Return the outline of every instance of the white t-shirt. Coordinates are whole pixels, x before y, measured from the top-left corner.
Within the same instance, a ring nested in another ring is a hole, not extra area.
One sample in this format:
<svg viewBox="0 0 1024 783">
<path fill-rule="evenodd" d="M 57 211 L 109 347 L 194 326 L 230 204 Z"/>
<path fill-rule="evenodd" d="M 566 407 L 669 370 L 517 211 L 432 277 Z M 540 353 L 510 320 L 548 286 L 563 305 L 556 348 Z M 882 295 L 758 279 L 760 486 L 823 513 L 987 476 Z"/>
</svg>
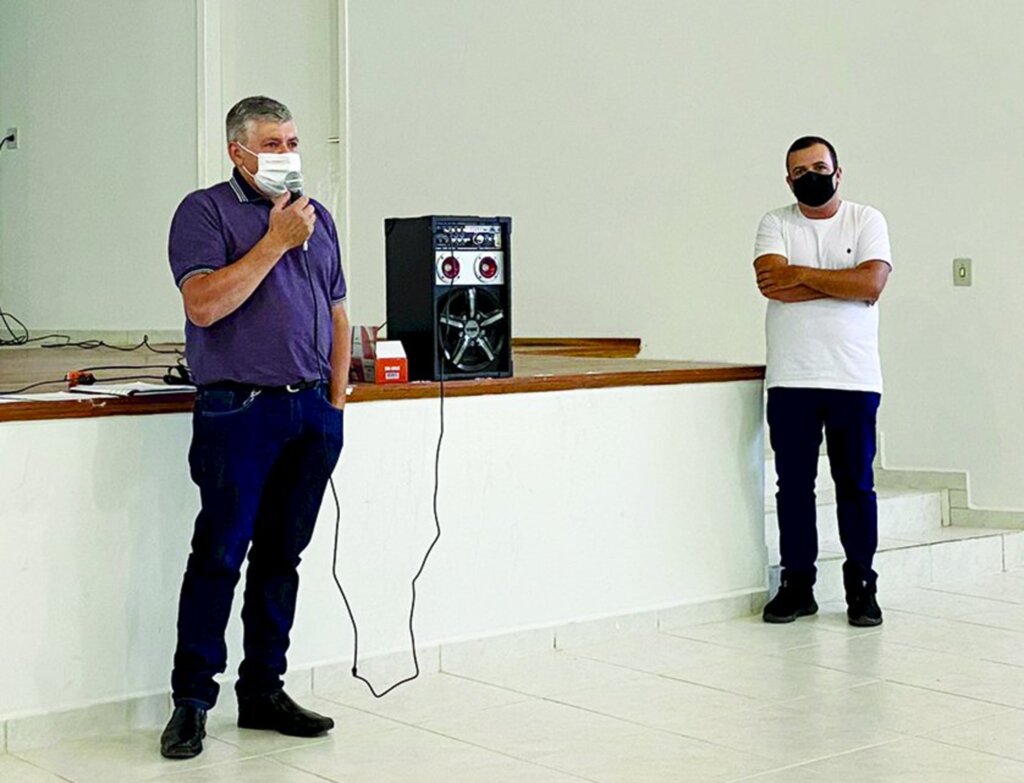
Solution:
<svg viewBox="0 0 1024 783">
<path fill-rule="evenodd" d="M 878 308 L 864 302 L 829 298 L 797 303 L 768 302 L 766 317 L 767 362 L 766 387 L 797 387 L 882 392 L 882 378 L 878 344 Z M 755 258 L 768 254 L 782 255 L 793 265 L 835 270 L 852 268 L 868 260 L 880 260 L 892 264 L 887 225 L 883 215 L 872 207 L 844 201 L 832 218 L 814 220 L 806 218 L 795 204 L 766 213 L 760 224 L 755 245 Z"/>
</svg>

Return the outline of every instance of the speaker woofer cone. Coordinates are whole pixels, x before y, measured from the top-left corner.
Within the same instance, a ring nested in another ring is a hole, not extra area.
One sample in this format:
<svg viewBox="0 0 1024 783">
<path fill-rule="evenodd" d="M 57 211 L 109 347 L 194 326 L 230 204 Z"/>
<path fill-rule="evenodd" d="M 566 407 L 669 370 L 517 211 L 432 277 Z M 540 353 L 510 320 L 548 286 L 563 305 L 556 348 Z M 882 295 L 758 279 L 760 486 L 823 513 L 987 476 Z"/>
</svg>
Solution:
<svg viewBox="0 0 1024 783">
<path fill-rule="evenodd" d="M 498 297 L 485 287 L 458 287 L 443 295 L 438 303 L 439 317 L 438 332 L 445 361 L 460 372 L 478 372 L 495 367 L 502 354 L 506 339 L 505 315 Z"/>
</svg>

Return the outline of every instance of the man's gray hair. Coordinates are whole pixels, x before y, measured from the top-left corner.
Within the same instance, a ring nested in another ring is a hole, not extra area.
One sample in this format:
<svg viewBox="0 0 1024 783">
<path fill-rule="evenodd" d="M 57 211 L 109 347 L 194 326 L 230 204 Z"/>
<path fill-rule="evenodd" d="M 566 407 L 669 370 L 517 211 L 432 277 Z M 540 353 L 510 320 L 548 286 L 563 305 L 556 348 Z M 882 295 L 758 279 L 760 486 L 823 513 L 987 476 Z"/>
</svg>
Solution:
<svg viewBox="0 0 1024 783">
<path fill-rule="evenodd" d="M 248 143 L 249 135 L 255 122 L 272 122 L 283 123 L 292 120 L 291 112 L 285 105 L 273 99 L 263 96 L 251 96 L 243 99 L 234 105 L 229 111 L 226 118 L 226 134 L 228 142 Z"/>
</svg>

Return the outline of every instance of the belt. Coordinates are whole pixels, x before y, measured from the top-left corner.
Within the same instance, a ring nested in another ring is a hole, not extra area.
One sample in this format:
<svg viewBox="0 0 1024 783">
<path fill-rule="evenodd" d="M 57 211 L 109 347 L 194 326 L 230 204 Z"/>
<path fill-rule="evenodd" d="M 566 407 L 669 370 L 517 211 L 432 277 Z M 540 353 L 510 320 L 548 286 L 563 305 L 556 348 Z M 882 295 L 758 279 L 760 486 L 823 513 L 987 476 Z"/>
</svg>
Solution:
<svg viewBox="0 0 1024 783">
<path fill-rule="evenodd" d="M 252 394 L 260 394 L 264 393 L 273 394 L 292 394 L 319 387 L 322 382 L 318 379 L 298 382 L 281 386 L 262 386 L 229 381 L 218 382 L 199 386 L 198 391 L 231 391 L 246 392 Z"/>
</svg>

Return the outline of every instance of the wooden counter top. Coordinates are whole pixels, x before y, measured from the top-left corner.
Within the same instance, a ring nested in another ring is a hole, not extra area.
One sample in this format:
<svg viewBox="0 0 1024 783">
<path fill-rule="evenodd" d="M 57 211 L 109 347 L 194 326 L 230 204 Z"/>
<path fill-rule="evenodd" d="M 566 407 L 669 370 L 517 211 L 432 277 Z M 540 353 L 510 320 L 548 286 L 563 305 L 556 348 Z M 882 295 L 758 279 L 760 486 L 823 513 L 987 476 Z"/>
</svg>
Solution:
<svg viewBox="0 0 1024 783">
<path fill-rule="evenodd" d="M 517 341 L 512 378 L 445 381 L 445 397 L 472 396 L 628 386 L 726 382 L 764 379 L 764 366 L 705 362 L 656 361 L 627 358 L 639 350 L 639 341 L 566 340 L 528 340 Z M 48 349 L 35 347 L 0 349 L 0 389 L 9 390 L 64 376 L 70 370 L 113 365 L 144 365 L 153 370 L 96 371 L 98 384 L 106 378 L 135 374 L 163 375 L 165 365 L 174 363 L 175 356 L 142 351 L 128 353 L 102 348 L 87 350 L 72 348 Z M 142 415 L 189 412 L 192 405 L 192 393 L 130 398 L 91 397 L 84 395 L 82 400 L 0 402 L 0 422 L 120 415 Z M 356 384 L 349 397 L 349 403 L 438 397 L 440 383 L 419 382 L 393 385 Z M 59 391 L 65 388 L 64 382 L 56 381 L 32 390 L 36 392 Z"/>
</svg>

